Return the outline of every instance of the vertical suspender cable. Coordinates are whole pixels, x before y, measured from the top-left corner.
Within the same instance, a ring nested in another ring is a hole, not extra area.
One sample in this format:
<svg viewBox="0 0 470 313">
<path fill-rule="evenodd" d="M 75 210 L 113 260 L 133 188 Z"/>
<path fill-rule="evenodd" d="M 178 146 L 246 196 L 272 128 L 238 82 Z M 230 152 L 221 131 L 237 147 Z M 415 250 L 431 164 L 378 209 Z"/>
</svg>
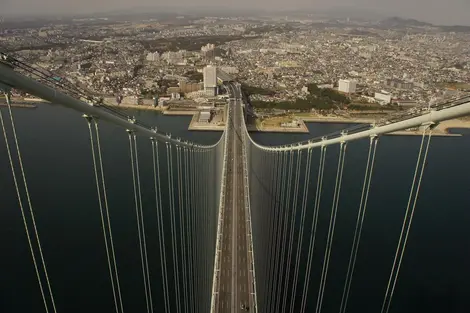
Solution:
<svg viewBox="0 0 470 313">
<path fill-rule="evenodd" d="M 291 149 L 289 152 L 289 168 L 286 188 L 284 191 L 286 194 L 285 202 L 280 203 L 284 208 L 284 213 L 282 233 L 282 244 L 281 255 L 280 262 L 281 260 L 281 265 L 279 273 L 279 282 L 276 305 L 276 312 L 280 312 L 280 307 L 282 299 L 282 291 L 286 286 L 285 277 L 286 279 L 285 271 L 287 271 L 285 260 L 286 252 L 287 239 L 288 225 L 290 209 L 289 207 L 290 203 L 290 197 L 292 192 L 291 183 L 292 185 L 293 167 L 294 153 Z"/>
<path fill-rule="evenodd" d="M 26 219 L 25 210 L 21 196 L 18 182 L 14 168 L 14 166 L 5 124 L 3 117 L 2 111 L 0 108 L 0 118 L 8 156 L 13 178 L 18 200 L 27 237 L 34 266 L 40 289 L 46 312 L 47 313 L 49 312 L 49 308 L 47 302 L 45 293 L 41 279 L 37 262 L 32 243 L 28 225 Z M 37 230 L 34 219 L 33 211 L 29 195 L 29 192 L 27 192 L 28 201 L 30 212 L 33 222 L 36 241 L 39 246 L 39 250 L 41 254 L 41 263 L 43 271 L 47 274 L 44 260 Z M 16 137 L 16 133 L 14 124 L 12 124 L 15 139 L 18 158 L 21 168 L 22 168 L 22 162 L 19 151 L 19 146 Z M 5 96 L 7 103 L 11 120 L 13 121 L 13 118 L 11 114 L 11 105 L 9 92 Z M 50 287 L 49 280 L 47 280 L 54 312 L 56 312 L 55 304 Z M 26 178 L 22 169 L 23 182 L 26 183 Z"/>
<path fill-rule="evenodd" d="M 361 197 L 356 224 L 352 247 L 348 267 L 340 308 L 340 313 L 344 313 L 346 311 L 350 290 L 352 280 L 361 236 L 368 198 L 375 159 L 377 144 L 378 140 L 376 136 L 371 136 L 370 141 L 369 149 Z"/>
<path fill-rule="evenodd" d="M 170 303 L 168 287 L 167 267 L 166 262 L 166 248 L 164 232 L 163 214 L 162 203 L 161 183 L 160 174 L 159 152 L 158 143 L 156 140 L 152 139 L 152 150 L 154 173 L 154 184 L 156 200 L 157 222 L 157 227 L 159 239 L 160 257 L 162 276 L 162 280 L 164 299 L 164 303 L 165 313 L 170 313 Z"/>
<path fill-rule="evenodd" d="M 199 303 L 199 310 L 203 312 L 204 306 L 203 299 L 202 299 L 204 292 L 203 293 L 204 283 L 204 271 L 203 256 L 205 251 L 203 251 L 204 247 L 203 242 L 203 234 L 202 232 L 205 227 L 206 226 L 202 227 L 203 224 L 202 187 L 203 189 L 201 176 L 203 172 L 201 158 L 201 152 L 198 148 L 196 153 L 197 173 L 196 179 L 197 183 L 196 187 L 197 205 L 197 209 L 196 214 L 197 222 L 196 226 L 197 242 L 197 269 L 199 273 L 198 285 Z"/>
<path fill-rule="evenodd" d="M 406 247 L 408 237 L 412 222 L 417 201 L 419 194 L 422 179 L 426 162 L 432 134 L 432 128 L 428 126 L 425 126 L 423 133 L 419 152 L 409 197 L 398 245 L 396 251 L 394 260 L 381 311 L 383 313 L 388 313 L 398 277 L 403 257 Z M 423 148 L 425 143 L 426 133 L 429 129 L 428 139 L 426 143 L 426 147 L 424 153 L 424 157 L 422 157 Z M 416 192 L 413 191 L 416 187 Z M 419 171 L 419 178 L 417 179 Z M 405 233 L 404 239 L 402 238 Z M 398 259 L 398 265 L 396 264 Z"/>
<path fill-rule="evenodd" d="M 198 210 L 199 206 L 198 202 L 197 185 L 197 173 L 198 169 L 197 158 L 197 153 L 196 148 L 193 148 L 191 157 L 192 161 L 192 229 L 193 251 L 194 284 L 195 299 L 200 299 L 200 283 L 201 277 L 199 265 L 199 254 L 198 249 L 200 248 L 198 244 L 199 236 L 197 227 L 198 223 Z M 196 312 L 200 312 L 200 301 L 197 301 L 196 308 Z"/>
<path fill-rule="evenodd" d="M 301 207 L 302 208 L 300 224 L 300 228 L 297 240 L 297 248 L 295 260 L 294 279 L 292 288 L 290 308 L 290 313 L 294 313 L 296 294 L 299 274 L 300 260 L 302 249 L 303 235 L 305 223 L 305 219 L 307 203 L 311 169 L 311 162 L 312 150 L 309 147 L 306 160 L 304 181 L 303 196 Z"/>
<path fill-rule="evenodd" d="M 300 312 L 304 313 L 306 308 L 306 303 L 310 280 L 310 274 L 313 257 L 313 253 L 315 244 L 315 240 L 317 228 L 318 217 L 323 184 L 323 179 L 324 171 L 326 156 L 326 146 L 322 146 L 320 152 L 320 158 L 317 179 L 316 193 L 315 197 L 314 208 L 310 237 L 308 254 L 306 271 L 303 288 L 301 304 L 301 308 Z"/>
<path fill-rule="evenodd" d="M 189 171 L 190 166 L 189 159 L 189 149 L 185 147 L 184 149 L 184 153 L 185 187 L 185 213 L 186 219 L 185 234 L 187 257 L 188 274 L 189 294 L 189 309 L 186 313 L 194 312 L 194 308 L 195 302 L 193 296 L 193 268 L 191 259 L 192 255 L 191 232 L 191 225 L 190 227 L 191 219 L 191 208 L 190 195 L 191 181 Z"/>
<path fill-rule="evenodd" d="M 180 244 L 181 250 L 182 261 L 183 289 L 184 300 L 185 312 L 188 312 L 188 281 L 186 275 L 186 270 L 187 266 L 185 250 L 184 230 L 185 220 L 184 212 L 183 191 L 182 166 L 183 167 L 181 147 L 177 146 L 177 169 L 178 181 L 179 213 Z"/>
<path fill-rule="evenodd" d="M 198 262 L 197 268 L 200 273 L 199 290 L 200 307 L 200 311 L 204 311 L 204 299 L 205 271 L 204 256 L 206 252 L 204 249 L 207 247 L 204 244 L 204 233 L 206 226 L 204 222 L 204 207 L 203 205 L 204 201 L 203 188 L 204 190 L 203 182 L 203 178 L 204 170 L 203 166 L 202 153 L 201 149 L 197 149 L 196 159 L 197 161 L 197 186 L 196 184 L 197 192 L 198 203 L 197 212 L 197 225 L 196 223 L 197 230 L 198 242 L 197 244 Z"/>
<path fill-rule="evenodd" d="M 142 271 L 144 283 L 144 287 L 146 302 L 147 312 L 150 313 L 150 305 L 148 291 L 147 279 L 145 263 L 144 258 L 142 238 L 141 229 L 141 225 L 140 212 L 139 208 L 141 204 L 141 200 L 139 200 L 140 188 L 137 187 L 137 183 L 138 177 L 135 172 L 138 172 L 138 168 L 136 165 L 134 158 L 138 157 L 133 155 L 135 154 L 134 148 L 133 141 L 135 141 L 135 137 L 132 131 L 128 131 L 130 152 L 133 182 L 134 198 L 135 203 L 136 215 L 138 230 L 139 245 L 141 260 Z"/>
<path fill-rule="evenodd" d="M 91 117 L 86 117 L 89 131 L 90 144 L 92 155 L 92 159 L 94 171 L 96 187 L 97 191 L 102 228 L 107 260 L 110 279 L 115 307 L 116 312 L 119 313 L 118 296 L 116 295 L 115 278 L 113 272 L 111 263 L 112 263 L 108 241 L 108 234 L 107 228 L 105 222 L 105 214 L 102 202 L 101 192 L 100 188 L 100 184 L 98 174 L 97 162 L 95 152 L 95 146 L 93 138 L 93 133 L 91 125 Z M 98 132 L 96 132 L 97 139 L 98 141 Z M 106 193 L 105 187 L 102 192 Z"/>
<path fill-rule="evenodd" d="M 278 157 L 279 161 L 277 168 L 277 178 L 275 189 L 275 199 L 273 216 L 273 238 L 271 254 L 271 264 L 269 288 L 269 293 L 267 311 L 271 313 L 274 308 L 275 291 L 277 287 L 277 256 L 279 248 L 279 226 L 280 216 L 279 212 L 280 208 L 282 182 L 284 181 L 285 173 L 286 168 L 284 162 L 285 160 L 283 152 L 276 152 Z"/>
<path fill-rule="evenodd" d="M 279 266 L 282 266 L 279 259 L 280 257 L 281 245 L 280 241 L 281 237 L 282 215 L 285 192 L 286 177 L 287 167 L 287 152 L 278 152 L 281 154 L 281 158 L 282 178 L 280 181 L 278 191 L 278 199 L 276 207 L 276 214 L 275 237 L 275 258 L 273 276 L 273 289 L 271 294 L 270 307 L 271 305 L 269 312 L 277 312 L 275 310 L 277 295 L 277 289 L 280 288 L 279 275 Z"/>
<path fill-rule="evenodd" d="M 265 251 L 264 253 L 266 262 L 265 267 L 264 277 L 265 283 L 263 287 L 264 291 L 262 303 L 262 312 L 266 312 L 267 307 L 267 303 L 269 295 L 269 285 L 271 281 L 271 273 L 272 259 L 271 254 L 273 250 L 272 248 L 273 244 L 273 222 L 275 213 L 273 209 L 275 201 L 275 194 L 273 189 L 278 179 L 281 179 L 277 175 L 278 162 L 277 153 L 273 153 L 269 152 L 268 155 L 269 166 L 268 164 L 269 177 L 268 178 L 270 183 L 269 188 L 266 192 L 268 201 L 266 201 L 267 209 L 266 207 L 265 213 L 268 217 L 267 234 L 267 239 Z"/>
<path fill-rule="evenodd" d="M 208 241 L 208 218 L 207 199 L 207 195 L 208 187 L 206 181 L 207 183 L 207 168 L 206 151 L 202 149 L 201 153 L 202 171 L 201 183 L 203 187 L 202 190 L 202 216 L 203 224 L 200 225 L 207 225 L 203 228 L 202 245 L 205 248 L 202 257 L 204 278 L 202 292 L 203 290 L 203 311 L 206 312 L 208 311 L 206 300 L 207 302 L 207 292 L 208 276 L 208 268 L 207 255 L 209 254 Z"/>
<path fill-rule="evenodd" d="M 216 185 L 220 184 L 220 180 L 217 180 L 217 176 L 215 172 L 216 166 L 215 154 L 218 148 L 213 148 L 215 149 L 209 151 L 210 160 L 209 163 L 209 171 L 210 177 L 209 184 L 211 184 L 209 196 L 211 212 L 211 238 L 210 238 L 212 250 L 210 255 L 208 255 L 209 261 L 208 293 L 209 291 L 210 295 L 208 298 L 208 310 L 211 311 L 212 286 L 213 278 L 215 267 L 215 259 L 217 239 L 218 212 L 218 207 L 216 204 L 216 196 L 215 198 L 216 190 Z"/>
<path fill-rule="evenodd" d="M 207 302 L 208 296 L 206 296 L 209 282 L 208 271 L 209 264 L 207 256 L 209 255 L 209 244 L 208 240 L 209 236 L 208 226 L 210 225 L 208 207 L 208 170 L 207 151 L 202 151 L 203 173 L 203 181 L 206 182 L 203 186 L 204 186 L 203 191 L 203 211 L 204 225 L 207 225 L 203 229 L 203 246 L 205 247 L 205 251 L 203 255 L 204 273 L 204 284 L 203 288 L 204 296 L 203 294 L 204 304 L 204 311 L 206 312 L 208 311 Z"/>
<path fill-rule="evenodd" d="M 287 262 L 285 265 L 287 271 L 286 272 L 285 288 L 284 291 L 282 308 L 281 312 L 285 312 L 287 299 L 288 295 L 288 291 L 290 287 L 290 273 L 292 268 L 291 264 L 293 243 L 294 235 L 295 222 L 296 222 L 299 187 L 300 174 L 300 170 L 302 155 L 302 151 L 298 149 L 297 154 L 297 164 L 295 169 L 296 173 L 294 184 L 294 189 L 293 200 L 291 206 L 292 206 L 291 215 L 291 221 L 289 239 L 287 258 Z M 293 301 L 293 299 L 290 300 Z"/>
<path fill-rule="evenodd" d="M 100 163 L 101 178 L 104 198 L 105 210 L 107 218 L 107 222 L 109 235 L 110 240 L 111 252 L 114 265 L 114 270 L 117 288 L 117 293 L 119 300 L 120 304 L 121 312 L 124 312 L 121 293 L 119 276 L 118 274 L 118 270 L 116 258 L 112 233 L 112 229 L 110 219 L 109 209 L 107 197 L 107 191 L 105 181 L 103 164 L 101 148 L 98 124 L 96 120 L 94 120 L 96 136 L 98 153 L 99 165 Z"/>
<path fill-rule="evenodd" d="M 196 175 L 195 152 L 194 146 L 191 150 L 191 156 L 190 160 L 191 164 L 191 229 L 192 251 L 192 257 L 193 277 L 193 297 L 195 300 L 198 299 L 198 294 L 199 290 L 198 286 L 199 278 L 199 271 L 197 267 L 197 246 L 196 215 L 197 211 L 196 187 Z M 195 302 L 194 312 L 197 312 L 197 306 Z M 199 304 L 199 300 L 197 303 Z"/>
<path fill-rule="evenodd" d="M 139 199 L 139 203 L 140 219 L 142 235 L 144 258 L 145 269 L 147 281 L 147 289 L 149 301 L 150 311 L 153 313 L 153 305 L 151 289 L 150 276 L 149 271 L 148 258 L 146 240 L 145 226 L 143 214 L 143 208 L 142 197 L 140 177 L 140 173 L 138 153 L 137 142 L 136 135 L 133 133 L 134 137 L 135 159 L 137 183 Z"/>
<path fill-rule="evenodd" d="M 279 153 L 274 152 L 274 166 L 271 168 L 273 172 L 273 176 L 272 183 L 270 191 L 270 202 L 269 206 L 270 210 L 269 235 L 268 251 L 267 256 L 268 260 L 267 269 L 266 294 L 264 306 L 264 313 L 269 312 L 269 307 L 270 297 L 272 293 L 272 288 L 273 280 L 272 282 L 273 270 L 274 248 L 276 244 L 275 239 L 275 220 L 276 215 L 275 208 L 277 204 L 277 201 L 279 181 L 281 180 L 280 173 L 281 168 L 279 163 L 280 161 L 279 157 Z"/>
<path fill-rule="evenodd" d="M 181 303 L 179 284 L 179 272 L 177 252 L 177 247 L 175 225 L 175 213 L 174 196 L 173 165 L 172 152 L 172 148 L 171 144 L 167 142 L 166 144 L 167 152 L 167 158 L 168 180 L 168 185 L 169 199 L 171 218 L 171 232 L 172 242 L 173 256 L 174 276 L 174 280 L 176 295 L 176 303 L 177 313 L 180 313 L 180 301 Z"/>
<path fill-rule="evenodd" d="M 342 142 L 340 145 L 340 149 L 336 179 L 335 188 L 330 219 L 326 246 L 323 265 L 320 285 L 320 289 L 318 295 L 316 309 L 316 313 L 320 313 L 321 312 L 324 293 L 328 272 L 329 263 L 333 241 L 336 219 L 339 201 L 342 182 L 343 173 L 346 150 L 346 143 Z"/>
</svg>

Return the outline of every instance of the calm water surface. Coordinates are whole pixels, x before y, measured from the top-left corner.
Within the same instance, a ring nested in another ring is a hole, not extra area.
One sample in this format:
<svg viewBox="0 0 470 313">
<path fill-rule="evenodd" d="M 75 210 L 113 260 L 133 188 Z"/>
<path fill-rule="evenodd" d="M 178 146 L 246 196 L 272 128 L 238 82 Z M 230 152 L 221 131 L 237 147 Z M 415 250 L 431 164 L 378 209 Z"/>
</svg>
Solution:
<svg viewBox="0 0 470 313">
<path fill-rule="evenodd" d="M 57 306 L 59 312 L 113 312 L 114 308 L 103 241 L 86 124 L 78 113 L 58 107 L 40 106 L 37 110 L 14 109 L 20 143 L 38 228 Z M 470 213 L 469 209 L 470 135 L 457 138 L 433 138 L 424 179 L 392 306 L 390 312 L 468 312 L 467 295 L 470 291 Z M 380 141 L 360 249 L 347 312 L 380 312 L 407 201 L 420 141 L 419 137 L 385 136 Z M 101 124 L 101 132 L 109 201 L 125 312 L 145 312 L 145 304 L 139 254 L 127 136 L 125 131 L 111 125 Z M 0 312 L 40 312 L 44 310 L 17 202 L 2 136 L 0 143 Z M 361 191 L 368 141 L 360 141 L 348 146 L 344 178 L 324 303 L 323 312 L 338 312 Z M 153 209 L 151 154 L 148 141 L 140 139 L 143 190 L 153 293 L 158 313 L 162 306 L 159 257 L 155 215 Z M 328 153 L 325 176 L 325 186 L 320 214 L 317 249 L 312 271 L 308 313 L 314 309 L 331 206 L 338 148 L 331 148 Z M 201 143 L 216 143 L 221 133 L 186 131 L 190 117 L 169 117 L 150 112 L 135 112 L 137 118 L 158 126 L 160 130 Z M 345 127 L 345 125 L 310 124 L 310 135 L 268 134 L 253 134 L 256 141 L 269 145 L 284 144 L 328 133 Z M 312 159 L 318 165 L 317 152 Z"/>
</svg>

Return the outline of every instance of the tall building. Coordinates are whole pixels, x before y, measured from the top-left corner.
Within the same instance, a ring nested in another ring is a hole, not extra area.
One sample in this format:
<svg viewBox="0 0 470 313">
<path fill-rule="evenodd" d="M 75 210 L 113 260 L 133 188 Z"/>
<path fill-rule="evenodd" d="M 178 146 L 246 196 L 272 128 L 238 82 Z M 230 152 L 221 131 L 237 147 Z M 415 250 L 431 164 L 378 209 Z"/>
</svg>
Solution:
<svg viewBox="0 0 470 313">
<path fill-rule="evenodd" d="M 355 93 L 356 91 L 356 81 L 352 80 L 341 80 L 343 79 L 339 80 L 339 84 L 338 91 L 346 93 Z"/>
<path fill-rule="evenodd" d="M 203 70 L 203 75 L 204 89 L 208 95 L 215 96 L 217 93 L 217 69 L 215 66 L 207 65 Z"/>
</svg>

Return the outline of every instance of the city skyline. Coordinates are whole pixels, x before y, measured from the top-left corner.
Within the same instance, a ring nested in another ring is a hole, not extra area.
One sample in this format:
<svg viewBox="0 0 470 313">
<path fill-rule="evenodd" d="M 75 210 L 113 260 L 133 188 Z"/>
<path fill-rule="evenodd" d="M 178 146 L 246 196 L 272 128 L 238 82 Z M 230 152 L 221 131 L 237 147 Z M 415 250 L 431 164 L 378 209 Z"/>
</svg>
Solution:
<svg viewBox="0 0 470 313">
<path fill-rule="evenodd" d="M 219 10 L 223 13 L 230 13 L 230 10 L 241 10 L 245 11 L 252 10 L 275 11 L 305 9 L 320 13 L 326 12 L 332 14 L 339 12 L 344 15 L 350 12 L 352 16 L 370 17 L 371 19 L 383 17 L 396 16 L 408 18 L 413 18 L 436 24 L 449 25 L 470 25 L 466 15 L 470 10 L 470 3 L 465 3 L 460 0 L 453 0 L 446 2 L 439 0 L 421 0 L 413 1 L 397 0 L 393 2 L 382 0 L 336 0 L 332 1 L 320 0 L 311 1 L 305 0 L 282 1 L 278 0 L 269 1 L 269 10 L 266 9 L 267 4 L 263 2 L 254 3 L 242 0 L 227 5 L 214 0 L 200 0 L 196 2 L 187 0 L 179 0 L 156 3 L 150 0 L 136 0 L 131 2 L 122 0 L 108 0 L 98 1 L 84 0 L 79 2 L 68 0 L 63 1 L 57 0 L 38 0 L 30 2 L 30 0 L 20 0 L 16 1 L 6 0 L 2 7 L 3 18 L 9 15 L 64 14 L 80 14 L 97 13 L 121 10 L 135 10 L 144 7 L 158 9 L 182 11 L 188 15 L 193 10 L 199 8 L 198 13 L 206 9 L 210 11 Z"/>
</svg>

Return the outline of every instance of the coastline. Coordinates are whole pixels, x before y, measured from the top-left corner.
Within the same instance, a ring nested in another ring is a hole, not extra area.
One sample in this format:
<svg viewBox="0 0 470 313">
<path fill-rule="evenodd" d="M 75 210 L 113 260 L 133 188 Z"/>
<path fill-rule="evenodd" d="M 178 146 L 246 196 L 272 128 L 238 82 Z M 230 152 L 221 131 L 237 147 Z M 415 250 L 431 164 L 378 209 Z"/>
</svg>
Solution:
<svg viewBox="0 0 470 313">
<path fill-rule="evenodd" d="M 367 118 L 348 118 L 332 116 L 322 116 L 311 114 L 294 115 L 291 116 L 275 117 L 266 118 L 262 123 L 254 125 L 249 123 L 247 126 L 248 131 L 253 132 L 282 133 L 309 133 L 306 123 L 327 123 L 350 124 L 373 124 L 375 119 Z M 198 114 L 198 110 L 168 110 L 164 108 L 147 105 L 115 104 L 111 104 L 111 106 L 126 109 L 130 109 L 154 111 L 158 111 L 165 115 L 176 116 L 193 116 L 187 130 L 194 131 L 223 131 L 225 127 L 225 123 L 199 123 L 197 120 Z M 450 129 L 470 129 L 470 117 L 464 117 L 462 118 L 449 120 L 440 122 L 433 132 L 433 136 L 440 136 L 457 137 L 463 135 L 458 133 L 450 133 Z M 30 109 L 37 108 L 38 104 L 49 104 L 49 102 L 41 99 L 19 98 L 17 97 L 12 99 L 12 108 L 28 108 Z M 421 136 L 422 132 L 418 130 L 403 130 L 387 134 L 388 135 Z M 295 119 L 299 122 L 299 127 L 281 127 L 279 122 L 275 122 L 276 119 L 292 120 Z M 4 100 L 0 98 L 0 107 L 6 107 Z M 270 125 L 262 125 L 266 123 Z"/>
</svg>

